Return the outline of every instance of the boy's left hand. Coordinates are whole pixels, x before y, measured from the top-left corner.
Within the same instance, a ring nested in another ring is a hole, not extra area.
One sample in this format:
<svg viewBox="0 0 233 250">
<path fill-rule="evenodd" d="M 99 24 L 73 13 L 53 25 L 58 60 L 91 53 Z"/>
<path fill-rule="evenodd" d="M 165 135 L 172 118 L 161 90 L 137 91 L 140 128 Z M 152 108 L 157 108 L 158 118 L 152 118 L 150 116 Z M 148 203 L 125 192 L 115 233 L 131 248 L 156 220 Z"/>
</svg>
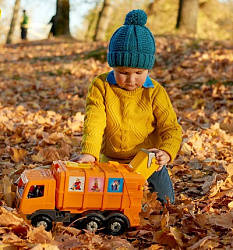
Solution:
<svg viewBox="0 0 233 250">
<path fill-rule="evenodd" d="M 156 154 L 157 164 L 161 166 L 156 170 L 159 171 L 162 169 L 163 165 L 165 165 L 171 160 L 170 155 L 166 152 L 162 150 L 159 150 L 155 148 L 151 148 L 153 149 L 148 149 L 148 151 L 154 152 Z"/>
</svg>

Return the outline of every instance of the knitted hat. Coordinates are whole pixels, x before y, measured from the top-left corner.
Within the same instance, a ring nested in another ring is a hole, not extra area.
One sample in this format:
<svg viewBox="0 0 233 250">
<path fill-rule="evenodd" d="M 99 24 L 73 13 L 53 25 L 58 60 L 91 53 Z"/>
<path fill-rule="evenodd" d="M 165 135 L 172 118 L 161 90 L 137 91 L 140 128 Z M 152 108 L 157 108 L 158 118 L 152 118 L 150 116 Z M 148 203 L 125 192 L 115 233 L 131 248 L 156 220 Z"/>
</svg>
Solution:
<svg viewBox="0 0 233 250">
<path fill-rule="evenodd" d="M 125 20 L 124 25 L 115 31 L 110 40 L 107 57 L 107 61 L 111 67 L 128 67 L 137 68 L 150 69 L 153 67 L 155 59 L 155 50 L 156 52 L 155 42 L 154 38 L 151 32 L 145 25 L 147 21 L 147 17 L 146 13 L 142 10 L 138 9 L 139 10 L 133 10 L 127 14 Z"/>
</svg>

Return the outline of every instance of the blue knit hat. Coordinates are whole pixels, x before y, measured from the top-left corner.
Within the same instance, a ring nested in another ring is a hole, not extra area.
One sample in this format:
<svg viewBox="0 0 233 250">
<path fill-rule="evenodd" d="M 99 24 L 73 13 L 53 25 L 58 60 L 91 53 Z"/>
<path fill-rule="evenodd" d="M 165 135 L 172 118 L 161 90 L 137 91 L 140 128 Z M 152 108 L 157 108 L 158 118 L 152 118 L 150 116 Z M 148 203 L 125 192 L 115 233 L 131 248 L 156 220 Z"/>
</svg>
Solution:
<svg viewBox="0 0 233 250">
<path fill-rule="evenodd" d="M 145 25 L 147 21 L 147 17 L 146 13 L 142 10 L 139 9 L 130 11 L 126 16 L 125 20 L 124 25 L 115 31 L 110 40 L 107 56 L 107 61 L 111 67 L 128 67 L 137 68 L 150 69 L 153 67 L 155 59 L 155 50 L 156 52 L 155 42 L 154 38 L 151 32 Z"/>
</svg>

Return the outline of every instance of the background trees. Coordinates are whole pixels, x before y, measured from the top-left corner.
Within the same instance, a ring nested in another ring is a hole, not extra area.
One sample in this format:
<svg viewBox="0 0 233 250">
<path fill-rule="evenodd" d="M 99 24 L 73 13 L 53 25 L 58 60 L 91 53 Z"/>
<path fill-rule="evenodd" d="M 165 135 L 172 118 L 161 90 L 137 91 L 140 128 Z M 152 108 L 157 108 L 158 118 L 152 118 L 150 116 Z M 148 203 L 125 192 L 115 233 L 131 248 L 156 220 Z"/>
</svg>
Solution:
<svg viewBox="0 0 233 250">
<path fill-rule="evenodd" d="M 130 9 L 142 8 L 147 12 L 148 16 L 147 26 L 150 28 L 154 35 L 174 34 L 181 33 L 201 38 L 218 39 L 233 39 L 233 0 L 144 0 L 117 0 L 113 1 L 109 0 L 54 0 L 49 3 L 54 5 L 55 15 L 54 19 L 55 29 L 55 36 L 66 36 L 70 37 L 71 21 L 70 13 L 75 9 L 76 16 L 80 16 L 81 6 L 85 3 L 92 7 L 87 9 L 82 23 L 76 31 L 72 31 L 73 38 L 101 41 L 108 40 L 114 30 L 123 24 L 125 15 Z M 22 10 L 22 5 L 20 8 L 20 0 L 11 0 L 15 2 L 14 7 L 15 11 L 13 13 L 9 30 L 7 42 L 12 42 L 12 37 L 14 33 L 14 27 L 18 25 L 17 17 L 18 9 Z M 39 0 L 31 0 L 30 5 L 35 2 L 35 9 Z M 48 1 L 42 0 L 39 4 L 47 5 Z M 7 0 L 1 0 L 1 2 L 7 4 Z M 52 15 L 46 20 L 46 26 Z"/>
<path fill-rule="evenodd" d="M 197 22 L 198 14 L 199 0 L 179 0 L 179 9 L 177 19 L 176 29 L 180 29 L 191 34 L 195 34 L 196 32 Z"/>
<path fill-rule="evenodd" d="M 56 5 L 56 14 L 54 19 L 55 29 L 55 35 L 58 36 L 64 35 L 66 36 L 70 36 L 69 19 L 70 5 L 69 0 L 57 0 Z"/>
<path fill-rule="evenodd" d="M 15 3 L 14 7 L 13 14 L 11 21 L 10 28 L 8 33 L 7 40 L 6 42 L 8 43 L 12 43 L 13 38 L 13 34 L 15 29 L 17 19 L 19 10 L 20 8 L 20 1 L 22 0 L 16 0 Z"/>
<path fill-rule="evenodd" d="M 100 12 L 99 13 L 97 24 L 95 30 L 94 40 L 97 41 L 104 41 L 106 38 L 106 32 L 108 28 L 110 22 L 111 16 L 112 18 L 113 7 L 111 3 L 111 0 L 104 0 L 103 2 L 103 6 Z"/>
<path fill-rule="evenodd" d="M 123 24 L 125 15 L 131 8 L 142 8 L 148 13 L 148 19 L 147 26 L 150 28 L 154 35 L 175 34 L 179 33 L 184 34 L 187 36 L 194 36 L 204 38 L 214 39 L 218 36 L 218 39 L 233 39 L 233 34 L 230 30 L 233 25 L 233 1 L 231 0 L 226 1 L 216 0 L 153 0 L 135 1 L 133 2 L 129 0 L 116 0 L 112 6 L 114 16 L 110 15 L 108 28 L 105 27 L 105 35 L 102 35 L 99 40 L 108 40 L 114 30 Z M 84 26 L 82 32 L 86 33 L 89 39 L 93 38 L 98 30 L 97 22 L 95 21 L 97 16 L 101 17 L 104 0 L 102 0 L 87 14 L 85 19 L 86 25 L 86 30 Z"/>
</svg>

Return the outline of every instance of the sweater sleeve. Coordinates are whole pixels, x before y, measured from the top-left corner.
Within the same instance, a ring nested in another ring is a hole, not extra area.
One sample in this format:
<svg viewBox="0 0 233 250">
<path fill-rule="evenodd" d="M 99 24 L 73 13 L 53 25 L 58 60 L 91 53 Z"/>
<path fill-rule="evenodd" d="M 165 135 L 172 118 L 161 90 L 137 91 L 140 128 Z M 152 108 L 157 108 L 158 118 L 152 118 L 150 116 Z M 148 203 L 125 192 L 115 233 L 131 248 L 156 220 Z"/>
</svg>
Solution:
<svg viewBox="0 0 233 250">
<path fill-rule="evenodd" d="M 95 78 L 90 86 L 87 97 L 86 102 L 86 111 L 84 119 L 84 127 L 83 134 L 82 149 L 81 154 L 89 154 L 94 156 L 99 161 L 99 157 L 102 141 L 104 130 L 106 126 L 106 117 L 104 101 L 105 91 L 104 82 L 100 76 Z"/>
<path fill-rule="evenodd" d="M 157 127 L 159 135 L 161 139 L 161 143 L 160 144 L 159 149 L 165 151 L 169 154 L 171 158 L 170 162 L 172 162 L 175 158 L 178 151 L 179 150 L 182 139 L 182 131 L 181 127 L 178 123 L 176 114 L 173 108 L 170 100 L 167 93 L 164 88 L 160 85 L 159 84 L 158 89 L 158 90 L 154 99 L 153 107 L 155 116 L 157 121 Z"/>
</svg>

